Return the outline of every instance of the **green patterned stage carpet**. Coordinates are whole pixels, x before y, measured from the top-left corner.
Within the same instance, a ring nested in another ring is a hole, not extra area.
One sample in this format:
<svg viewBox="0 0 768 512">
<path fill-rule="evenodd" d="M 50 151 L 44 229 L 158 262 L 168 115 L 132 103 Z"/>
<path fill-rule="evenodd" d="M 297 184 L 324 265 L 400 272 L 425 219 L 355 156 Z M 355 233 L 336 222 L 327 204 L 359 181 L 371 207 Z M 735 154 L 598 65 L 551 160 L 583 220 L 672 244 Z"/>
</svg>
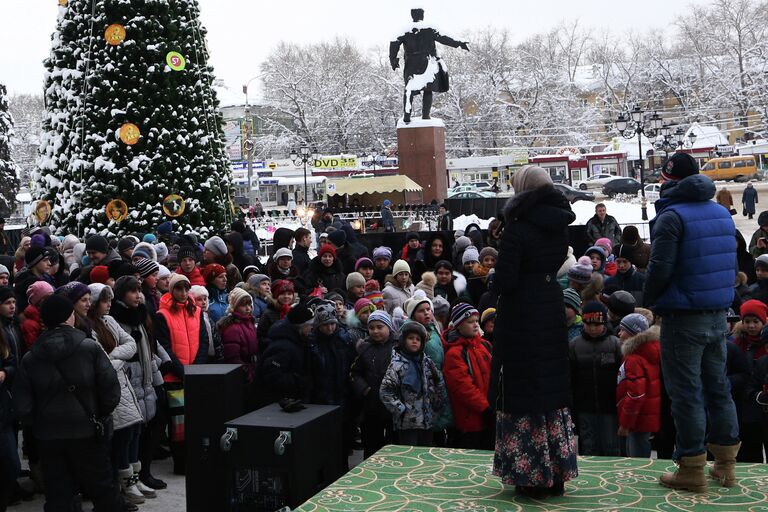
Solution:
<svg viewBox="0 0 768 512">
<path fill-rule="evenodd" d="M 508 511 L 693 511 L 768 512 L 768 464 L 739 464 L 737 471 L 739 486 L 730 489 L 722 488 L 711 482 L 709 492 L 704 494 L 671 491 L 658 485 L 658 478 L 661 473 L 675 467 L 670 461 L 585 457 L 579 459 L 580 476 L 566 484 L 566 496 L 539 501 L 516 497 L 513 489 L 502 485 L 499 479 L 491 475 L 493 453 L 482 451 L 387 446 L 296 510 L 304 512 L 345 511 L 493 512 Z"/>
</svg>

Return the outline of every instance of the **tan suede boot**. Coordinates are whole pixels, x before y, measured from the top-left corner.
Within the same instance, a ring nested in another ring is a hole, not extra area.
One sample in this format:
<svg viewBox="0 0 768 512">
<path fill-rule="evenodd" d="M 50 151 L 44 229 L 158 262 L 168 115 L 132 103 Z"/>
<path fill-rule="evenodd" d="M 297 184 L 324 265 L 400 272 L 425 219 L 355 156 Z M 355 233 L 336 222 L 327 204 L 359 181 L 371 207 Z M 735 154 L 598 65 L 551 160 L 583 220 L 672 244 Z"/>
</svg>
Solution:
<svg viewBox="0 0 768 512">
<path fill-rule="evenodd" d="M 678 463 L 678 470 L 674 473 L 665 473 L 660 478 L 660 484 L 666 487 L 681 490 L 686 490 L 699 493 L 707 491 L 707 480 L 704 472 L 704 468 L 706 464 L 706 453 L 701 455 L 689 457 L 681 457 Z"/>
<path fill-rule="evenodd" d="M 722 487 L 732 487 L 736 485 L 735 473 L 736 457 L 740 449 L 741 443 L 735 445 L 727 446 L 708 444 L 707 448 L 715 457 L 715 462 L 713 466 L 709 471 L 710 477 L 717 481 Z"/>
</svg>

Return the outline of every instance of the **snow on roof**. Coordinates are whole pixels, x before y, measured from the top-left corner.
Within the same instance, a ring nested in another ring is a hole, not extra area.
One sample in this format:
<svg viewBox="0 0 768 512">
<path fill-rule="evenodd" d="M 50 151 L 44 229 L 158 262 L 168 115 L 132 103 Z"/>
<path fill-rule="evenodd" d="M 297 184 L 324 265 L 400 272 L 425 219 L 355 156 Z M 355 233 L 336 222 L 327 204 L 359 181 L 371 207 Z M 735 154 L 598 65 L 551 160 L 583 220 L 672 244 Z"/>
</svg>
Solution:
<svg viewBox="0 0 768 512">
<path fill-rule="evenodd" d="M 728 145 L 729 143 L 728 137 L 720 131 L 720 129 L 715 126 L 700 125 L 698 122 L 694 122 L 685 134 L 685 138 L 687 139 L 691 133 L 695 133 L 697 137 L 692 149 L 709 148 L 719 145 Z"/>
</svg>

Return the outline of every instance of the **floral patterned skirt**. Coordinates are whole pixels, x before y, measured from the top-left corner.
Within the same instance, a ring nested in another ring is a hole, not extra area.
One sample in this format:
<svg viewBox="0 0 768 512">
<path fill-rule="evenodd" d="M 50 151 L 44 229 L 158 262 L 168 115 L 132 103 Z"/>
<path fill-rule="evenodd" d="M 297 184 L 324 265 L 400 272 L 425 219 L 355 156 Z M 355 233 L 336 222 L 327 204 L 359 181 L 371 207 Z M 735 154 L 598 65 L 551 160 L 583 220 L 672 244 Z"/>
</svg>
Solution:
<svg viewBox="0 0 768 512">
<path fill-rule="evenodd" d="M 496 425 L 496 439 L 493 474 L 501 478 L 503 483 L 511 485 L 531 487 L 551 487 L 555 484 L 565 482 L 578 476 L 577 461 L 577 450 L 572 419 L 568 407 L 543 413 L 529 414 L 509 414 L 498 411 Z"/>
</svg>

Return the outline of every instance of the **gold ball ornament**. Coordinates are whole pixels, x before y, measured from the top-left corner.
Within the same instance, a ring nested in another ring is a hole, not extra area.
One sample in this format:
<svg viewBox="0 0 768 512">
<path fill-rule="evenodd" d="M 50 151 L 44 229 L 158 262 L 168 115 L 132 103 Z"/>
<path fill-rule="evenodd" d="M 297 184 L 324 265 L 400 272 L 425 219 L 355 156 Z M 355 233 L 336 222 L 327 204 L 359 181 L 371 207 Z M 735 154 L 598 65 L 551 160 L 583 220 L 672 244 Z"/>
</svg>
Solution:
<svg viewBox="0 0 768 512">
<path fill-rule="evenodd" d="M 126 30 L 122 25 L 118 24 L 110 24 L 106 29 L 104 35 L 106 41 L 109 45 L 116 46 L 120 44 L 125 40 L 126 36 Z"/>
<path fill-rule="evenodd" d="M 119 223 L 125 219 L 128 215 L 128 205 L 122 200 L 120 199 L 110 200 L 105 209 L 106 214 L 108 219 Z"/>
<path fill-rule="evenodd" d="M 135 144 L 138 142 L 141 135 L 140 129 L 135 124 L 131 123 L 125 123 L 120 127 L 119 132 L 119 137 L 122 142 L 130 146 Z"/>
</svg>

